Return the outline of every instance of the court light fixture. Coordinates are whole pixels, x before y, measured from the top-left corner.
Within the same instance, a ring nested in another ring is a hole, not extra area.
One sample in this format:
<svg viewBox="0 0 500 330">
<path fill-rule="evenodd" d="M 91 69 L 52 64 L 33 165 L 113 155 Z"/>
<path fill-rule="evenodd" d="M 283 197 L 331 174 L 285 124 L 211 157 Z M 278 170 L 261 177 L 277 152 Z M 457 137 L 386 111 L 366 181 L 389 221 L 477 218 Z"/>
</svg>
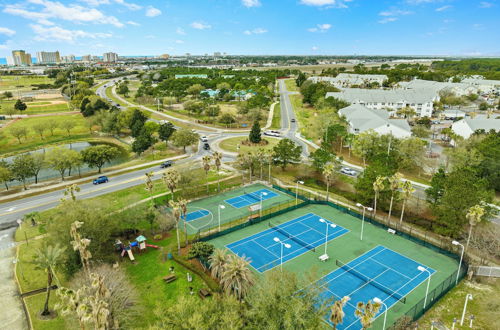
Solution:
<svg viewBox="0 0 500 330">
<path fill-rule="evenodd" d="M 427 279 L 427 286 L 426 291 L 423 308 L 425 309 L 427 301 L 429 288 L 431 276 L 432 275 L 430 271 L 426 268 L 420 265 L 416 268 L 421 272 L 425 272 L 424 271 L 428 273 L 429 275 Z"/>
<path fill-rule="evenodd" d="M 220 233 L 221 227 L 221 218 L 220 211 L 221 209 L 225 209 L 225 206 L 220 204 L 218 208 L 218 230 Z"/>
<path fill-rule="evenodd" d="M 460 274 L 463 257 L 465 248 L 464 245 L 459 242 L 453 239 L 452 244 L 456 246 L 460 246 L 461 248 L 461 255 L 459 263 L 459 267 L 457 271 L 457 274 L 455 283 L 457 285 Z"/>
<path fill-rule="evenodd" d="M 376 303 L 381 304 L 385 307 L 384 316 L 384 321 L 382 329 L 385 329 L 386 325 L 386 321 L 388 309 L 386 304 L 379 298 L 378 297 L 374 297 L 373 300 Z"/>
<path fill-rule="evenodd" d="M 278 237 L 274 237 L 273 240 L 276 242 L 281 242 L 279 238 Z"/>
<path fill-rule="evenodd" d="M 280 264 L 280 271 L 282 271 L 283 257 L 283 248 L 287 248 L 287 249 L 291 248 L 291 245 L 287 243 L 282 242 L 278 237 L 274 237 L 273 240 L 278 243 L 280 243 L 281 247 Z"/>
</svg>

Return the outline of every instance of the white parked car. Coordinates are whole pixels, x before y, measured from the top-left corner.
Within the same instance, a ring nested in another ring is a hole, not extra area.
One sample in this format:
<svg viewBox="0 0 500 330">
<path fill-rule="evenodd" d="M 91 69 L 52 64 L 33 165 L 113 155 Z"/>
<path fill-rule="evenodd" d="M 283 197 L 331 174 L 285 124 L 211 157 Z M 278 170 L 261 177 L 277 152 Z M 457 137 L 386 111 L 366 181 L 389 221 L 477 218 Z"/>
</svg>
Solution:
<svg viewBox="0 0 500 330">
<path fill-rule="evenodd" d="M 340 171 L 343 174 L 351 176 L 356 176 L 357 172 L 354 170 L 350 168 L 346 167 L 342 167 Z"/>
<path fill-rule="evenodd" d="M 267 136 L 280 137 L 280 133 L 279 131 L 275 131 L 271 130 L 269 131 L 265 131 L 264 134 L 265 135 Z"/>
<path fill-rule="evenodd" d="M 201 141 L 205 143 L 208 142 L 208 138 L 206 136 L 202 136 L 200 139 Z"/>
</svg>

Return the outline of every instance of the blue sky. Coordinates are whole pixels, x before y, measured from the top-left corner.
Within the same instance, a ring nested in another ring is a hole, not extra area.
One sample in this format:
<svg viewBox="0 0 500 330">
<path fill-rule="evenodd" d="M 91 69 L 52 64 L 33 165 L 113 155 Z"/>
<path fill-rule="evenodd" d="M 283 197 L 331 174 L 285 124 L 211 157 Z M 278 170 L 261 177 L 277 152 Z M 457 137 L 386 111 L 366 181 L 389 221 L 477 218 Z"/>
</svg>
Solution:
<svg viewBox="0 0 500 330">
<path fill-rule="evenodd" d="M 218 51 L 230 54 L 307 54 L 370 55 L 383 54 L 416 55 L 466 55 L 470 56 L 489 55 L 500 56 L 500 0 L 402 0 L 398 1 L 380 0 L 75 0 L 71 1 L 41 0 L 0 0 L 0 58 L 8 55 L 12 49 L 24 49 L 30 52 L 59 50 L 63 55 L 70 54 L 81 55 L 89 53 L 99 55 L 107 51 L 114 51 L 122 55 L 136 55 L 183 54 L 187 52 L 194 54 L 212 53 Z"/>
</svg>

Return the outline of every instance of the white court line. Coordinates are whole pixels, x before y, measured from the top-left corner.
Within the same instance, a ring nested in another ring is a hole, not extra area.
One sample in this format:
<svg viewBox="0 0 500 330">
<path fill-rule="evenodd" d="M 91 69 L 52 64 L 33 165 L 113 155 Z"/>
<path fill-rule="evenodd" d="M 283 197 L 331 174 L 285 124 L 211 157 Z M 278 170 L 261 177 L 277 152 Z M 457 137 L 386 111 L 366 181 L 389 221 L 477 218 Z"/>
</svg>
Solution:
<svg viewBox="0 0 500 330">
<path fill-rule="evenodd" d="M 404 276 L 404 277 L 409 279 L 412 278 L 402 273 L 387 265 L 374 259 L 370 259 L 373 261 L 374 261 L 379 264 L 391 270 L 400 275 Z"/>
</svg>

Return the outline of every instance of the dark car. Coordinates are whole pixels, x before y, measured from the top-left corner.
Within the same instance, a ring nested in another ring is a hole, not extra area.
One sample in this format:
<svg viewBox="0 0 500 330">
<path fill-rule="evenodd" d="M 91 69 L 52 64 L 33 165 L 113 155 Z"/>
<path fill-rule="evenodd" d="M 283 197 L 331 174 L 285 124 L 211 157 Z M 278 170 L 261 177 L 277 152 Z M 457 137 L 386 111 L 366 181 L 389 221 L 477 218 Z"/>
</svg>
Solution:
<svg viewBox="0 0 500 330">
<path fill-rule="evenodd" d="M 173 165 L 173 162 L 169 160 L 164 162 L 159 166 L 162 168 L 167 168 Z"/>
<path fill-rule="evenodd" d="M 203 148 L 205 150 L 210 150 L 210 145 L 208 143 L 204 143 Z"/>
<path fill-rule="evenodd" d="M 109 181 L 107 176 L 102 176 L 98 177 L 99 178 L 93 180 L 93 184 L 95 185 L 99 184 L 106 183 Z"/>
<path fill-rule="evenodd" d="M 292 123 L 295 123 L 296 121 L 293 117 L 291 120 Z"/>
</svg>

